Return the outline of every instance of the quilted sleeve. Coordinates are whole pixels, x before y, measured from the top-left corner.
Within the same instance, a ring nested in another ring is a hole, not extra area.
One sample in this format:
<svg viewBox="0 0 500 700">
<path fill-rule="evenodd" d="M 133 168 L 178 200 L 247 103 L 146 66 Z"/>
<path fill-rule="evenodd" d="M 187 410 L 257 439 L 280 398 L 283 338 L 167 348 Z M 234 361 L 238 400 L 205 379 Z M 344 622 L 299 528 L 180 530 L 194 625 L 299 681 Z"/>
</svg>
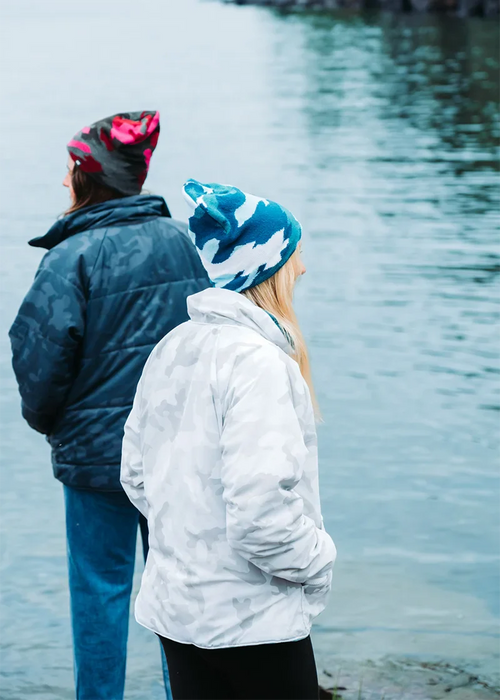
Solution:
<svg viewBox="0 0 500 700">
<path fill-rule="evenodd" d="M 222 462 L 221 473 L 226 511 L 227 535 L 229 543 L 242 556 L 265 572 L 292 582 L 321 586 L 329 584 L 336 551 L 330 536 L 309 517 L 304 514 L 304 503 L 295 489 L 302 477 L 307 450 L 292 399 L 287 367 L 277 348 L 255 347 L 246 350 L 233 370 L 225 401 L 222 432 Z"/>
<path fill-rule="evenodd" d="M 82 290 L 73 282 L 45 267 L 41 266 L 9 332 L 13 356 L 13 366 L 22 400 L 22 413 L 29 425 L 40 433 L 51 434 L 59 412 L 63 408 L 77 371 L 81 342 L 84 334 L 86 301 Z"/>
</svg>

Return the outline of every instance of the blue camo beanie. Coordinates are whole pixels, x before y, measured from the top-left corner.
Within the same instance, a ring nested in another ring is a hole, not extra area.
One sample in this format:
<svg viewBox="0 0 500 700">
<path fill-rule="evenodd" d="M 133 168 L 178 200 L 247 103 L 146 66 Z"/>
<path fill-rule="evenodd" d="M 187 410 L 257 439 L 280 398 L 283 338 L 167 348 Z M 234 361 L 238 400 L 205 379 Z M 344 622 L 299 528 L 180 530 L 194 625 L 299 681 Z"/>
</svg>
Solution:
<svg viewBox="0 0 500 700">
<path fill-rule="evenodd" d="M 211 183 L 206 185 L 190 178 L 183 186 L 183 192 L 194 213 L 189 219 L 189 234 L 197 249 L 207 273 L 215 286 L 239 292 L 259 284 L 272 276 L 284 265 L 294 252 L 301 237 L 301 226 L 292 214 L 277 203 L 245 193 L 233 186 Z"/>
</svg>

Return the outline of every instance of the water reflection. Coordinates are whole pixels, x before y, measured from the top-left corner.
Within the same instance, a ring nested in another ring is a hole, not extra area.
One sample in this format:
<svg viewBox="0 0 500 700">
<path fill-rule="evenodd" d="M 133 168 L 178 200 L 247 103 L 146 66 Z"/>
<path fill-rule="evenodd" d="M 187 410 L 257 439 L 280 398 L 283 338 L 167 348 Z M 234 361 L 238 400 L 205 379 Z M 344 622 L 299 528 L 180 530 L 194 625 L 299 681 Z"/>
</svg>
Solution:
<svg viewBox="0 0 500 700">
<path fill-rule="evenodd" d="M 498 117 L 498 30 L 493 24 L 433 17 L 339 15 L 281 16 L 285 31 L 275 53 L 281 70 L 283 44 L 292 37 L 302 48 L 296 52 L 293 73 L 282 88 L 301 92 L 302 129 L 307 139 L 307 156 L 302 155 L 306 222 L 309 233 L 309 269 L 313 277 L 300 300 L 310 337 L 326 423 L 321 433 L 327 522 L 347 560 L 339 567 L 337 596 L 317 629 L 319 649 L 328 658 L 341 643 L 344 656 L 357 655 L 361 646 L 372 659 L 399 652 L 438 657 L 445 645 L 449 657 L 494 674 L 498 629 L 499 552 L 497 494 L 498 412 L 500 408 L 498 306 L 499 165 L 497 155 Z M 437 618 L 446 642 L 434 640 Z M 471 644 L 457 641 L 461 633 L 472 636 Z M 393 608 L 383 610 L 381 590 Z M 420 610 L 418 630 L 414 627 L 415 610 Z M 370 581 L 369 593 L 361 582 Z"/>
</svg>

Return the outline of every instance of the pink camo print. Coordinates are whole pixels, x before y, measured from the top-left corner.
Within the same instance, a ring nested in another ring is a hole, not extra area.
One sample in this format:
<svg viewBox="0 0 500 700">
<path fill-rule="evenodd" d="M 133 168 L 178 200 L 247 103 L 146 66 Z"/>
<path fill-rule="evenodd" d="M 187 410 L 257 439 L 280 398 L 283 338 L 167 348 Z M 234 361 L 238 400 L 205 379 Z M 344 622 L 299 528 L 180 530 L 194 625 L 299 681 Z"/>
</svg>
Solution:
<svg viewBox="0 0 500 700">
<path fill-rule="evenodd" d="M 70 148 L 76 148 L 80 150 L 84 153 L 90 154 L 91 153 L 91 149 L 89 145 L 83 142 L 73 139 L 69 141 L 68 146 Z"/>
<path fill-rule="evenodd" d="M 114 138 L 124 144 L 128 144 L 137 143 L 147 138 L 157 127 L 160 116 L 158 111 L 154 116 L 147 115 L 139 121 L 130 120 L 118 116 L 113 119 L 112 126 L 110 132 L 111 138 Z M 143 130 L 146 125 L 145 133 Z"/>
<path fill-rule="evenodd" d="M 150 149 L 145 149 L 144 152 L 144 156 L 146 168 L 146 172 L 149 168 L 149 167 L 153 151 Z"/>
</svg>

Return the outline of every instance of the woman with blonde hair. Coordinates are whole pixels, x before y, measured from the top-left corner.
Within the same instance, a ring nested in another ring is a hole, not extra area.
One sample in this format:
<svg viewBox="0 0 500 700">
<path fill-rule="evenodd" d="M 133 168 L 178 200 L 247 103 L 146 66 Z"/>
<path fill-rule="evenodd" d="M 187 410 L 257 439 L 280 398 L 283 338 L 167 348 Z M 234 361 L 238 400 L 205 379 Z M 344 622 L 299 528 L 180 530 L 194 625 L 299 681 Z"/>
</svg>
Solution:
<svg viewBox="0 0 500 700">
<path fill-rule="evenodd" d="M 156 346 L 145 367 L 125 429 L 121 480 L 127 495 L 148 520 L 150 549 L 135 609 L 137 621 L 159 635 L 167 657 L 174 699 L 279 698 L 309 700 L 318 696 L 317 674 L 309 634 L 313 618 L 325 608 L 336 550 L 322 523 L 319 498 L 314 401 L 307 352 L 292 306 L 294 282 L 305 270 L 300 258 L 301 224 L 279 204 L 244 193 L 234 187 L 188 180 L 183 191 L 193 210 L 188 229 L 214 286 L 188 298 L 189 321 L 172 331 Z"/>
</svg>

